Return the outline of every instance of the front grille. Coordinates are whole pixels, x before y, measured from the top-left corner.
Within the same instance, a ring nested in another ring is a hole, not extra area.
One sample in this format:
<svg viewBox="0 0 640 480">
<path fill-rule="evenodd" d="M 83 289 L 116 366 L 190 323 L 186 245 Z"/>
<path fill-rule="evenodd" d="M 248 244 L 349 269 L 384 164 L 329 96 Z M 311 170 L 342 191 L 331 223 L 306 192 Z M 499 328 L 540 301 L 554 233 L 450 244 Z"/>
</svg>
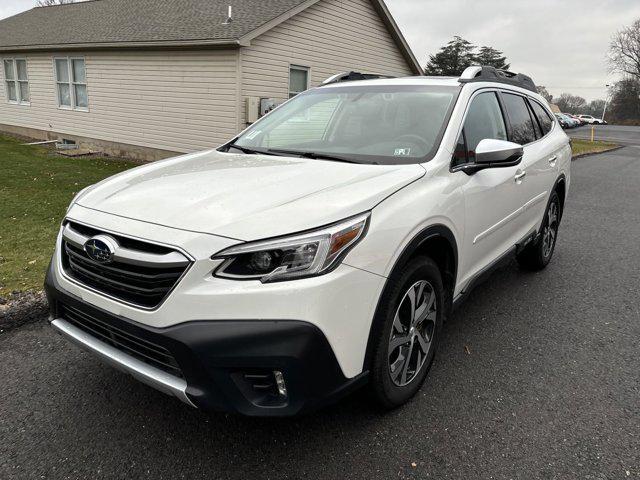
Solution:
<svg viewBox="0 0 640 480">
<path fill-rule="evenodd" d="M 98 319 L 94 316 L 77 308 L 64 304 L 59 304 L 58 311 L 59 316 L 68 322 L 97 339 L 143 362 L 177 377 L 184 378 L 181 369 L 173 356 L 166 348 L 138 337 L 115 327 L 104 321 Z"/>
<path fill-rule="evenodd" d="M 125 302 L 148 308 L 157 307 L 176 285 L 189 266 L 189 262 L 184 256 L 184 264 L 180 266 L 167 266 L 161 263 L 155 264 L 149 260 L 142 265 L 115 261 L 100 264 L 89 257 L 81 244 L 67 240 L 63 235 L 61 254 L 63 267 L 67 275 L 75 280 L 100 292 Z M 117 242 L 119 246 L 126 248 L 131 252 L 139 252 L 153 258 L 177 252 L 169 248 L 134 240 L 119 236 L 107 234 Z M 86 239 L 104 233 L 95 229 L 71 222 L 64 227 Z"/>
</svg>

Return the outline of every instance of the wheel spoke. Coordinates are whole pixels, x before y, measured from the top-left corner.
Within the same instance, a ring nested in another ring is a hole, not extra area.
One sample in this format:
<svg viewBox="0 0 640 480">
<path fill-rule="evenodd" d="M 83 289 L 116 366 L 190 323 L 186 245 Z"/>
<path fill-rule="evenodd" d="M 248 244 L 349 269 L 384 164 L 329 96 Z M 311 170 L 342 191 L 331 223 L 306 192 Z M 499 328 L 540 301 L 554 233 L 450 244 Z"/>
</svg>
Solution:
<svg viewBox="0 0 640 480">
<path fill-rule="evenodd" d="M 420 305 L 423 303 L 423 299 L 425 284 L 425 282 L 420 282 L 418 285 L 417 289 L 416 300 L 416 305 Z"/>
<path fill-rule="evenodd" d="M 399 347 L 403 345 L 407 344 L 411 341 L 411 337 L 407 334 L 408 335 L 403 335 L 397 336 L 392 338 L 389 344 L 389 355 L 390 355 Z"/>
<path fill-rule="evenodd" d="M 418 339 L 418 343 L 420 348 L 425 355 L 428 353 L 430 344 L 430 339 L 428 343 L 427 341 L 421 334 L 417 334 L 416 337 Z"/>
<path fill-rule="evenodd" d="M 410 344 L 404 365 L 402 369 L 401 383 L 406 384 L 407 382 L 407 376 L 409 365 L 411 361 L 411 357 L 413 352 L 414 343 L 413 338 Z"/>
<path fill-rule="evenodd" d="M 430 297 L 429 296 L 428 305 L 428 310 L 432 310 L 432 309 L 434 306 L 436 298 L 435 292 L 432 288 L 431 290 Z"/>
<path fill-rule="evenodd" d="M 414 287 L 412 287 L 407 294 L 407 297 L 410 303 L 410 325 L 412 325 L 414 321 L 416 309 L 416 292 Z"/>
<path fill-rule="evenodd" d="M 430 297 L 424 304 L 424 308 L 420 309 L 420 312 L 416 319 L 415 324 L 417 326 L 424 322 L 426 320 L 435 321 L 435 292 L 431 291 Z"/>
<path fill-rule="evenodd" d="M 394 318 L 393 327 L 398 333 L 402 333 L 404 332 L 404 328 L 401 322 L 399 314 L 399 309 Z"/>
<path fill-rule="evenodd" d="M 420 324 L 424 319 L 428 313 L 428 309 L 427 304 L 425 301 L 416 311 L 414 317 L 413 324 L 411 325 L 415 326 Z"/>
<path fill-rule="evenodd" d="M 402 373 L 404 365 L 406 358 L 401 354 L 390 366 L 390 371 L 392 380 L 397 383 L 400 375 Z"/>
</svg>

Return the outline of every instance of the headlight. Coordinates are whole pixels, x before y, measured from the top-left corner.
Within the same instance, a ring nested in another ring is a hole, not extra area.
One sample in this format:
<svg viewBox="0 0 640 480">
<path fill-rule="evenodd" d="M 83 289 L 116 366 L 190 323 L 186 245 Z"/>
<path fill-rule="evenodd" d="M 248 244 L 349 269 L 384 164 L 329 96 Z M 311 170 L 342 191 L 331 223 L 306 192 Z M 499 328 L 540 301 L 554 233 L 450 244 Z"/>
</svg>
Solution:
<svg viewBox="0 0 640 480">
<path fill-rule="evenodd" d="M 230 248 L 215 255 L 211 258 L 225 260 L 214 273 L 215 276 L 240 280 L 259 279 L 264 283 L 319 275 L 327 272 L 337 265 L 344 256 L 365 235 L 370 213 L 365 213 L 321 229 L 298 235 L 250 243 Z"/>
</svg>

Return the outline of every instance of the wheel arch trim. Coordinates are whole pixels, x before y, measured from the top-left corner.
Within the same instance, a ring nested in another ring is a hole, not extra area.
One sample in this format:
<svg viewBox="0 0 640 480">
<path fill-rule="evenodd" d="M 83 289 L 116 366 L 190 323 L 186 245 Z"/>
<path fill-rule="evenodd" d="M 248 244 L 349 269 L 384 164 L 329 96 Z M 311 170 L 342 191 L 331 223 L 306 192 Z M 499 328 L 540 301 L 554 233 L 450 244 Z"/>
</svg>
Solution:
<svg viewBox="0 0 640 480">
<path fill-rule="evenodd" d="M 372 359 L 372 346 L 376 331 L 375 319 L 380 308 L 380 303 L 391 281 L 394 277 L 394 273 L 408 261 L 419 249 L 423 245 L 427 242 L 434 239 L 442 238 L 448 242 L 453 254 L 453 269 L 451 282 L 454 289 L 457 280 L 458 260 L 458 245 L 454 233 L 445 224 L 432 224 L 419 232 L 406 244 L 395 260 L 378 298 L 374 312 L 369 332 L 363 365 L 363 371 L 367 371 Z"/>
</svg>

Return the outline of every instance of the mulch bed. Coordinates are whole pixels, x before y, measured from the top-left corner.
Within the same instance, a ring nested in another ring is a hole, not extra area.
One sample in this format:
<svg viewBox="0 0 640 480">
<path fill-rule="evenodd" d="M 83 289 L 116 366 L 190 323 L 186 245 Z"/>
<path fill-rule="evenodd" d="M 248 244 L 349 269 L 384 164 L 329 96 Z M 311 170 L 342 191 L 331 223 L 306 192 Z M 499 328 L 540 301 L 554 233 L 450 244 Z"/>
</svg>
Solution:
<svg viewBox="0 0 640 480">
<path fill-rule="evenodd" d="M 48 309 L 46 297 L 43 292 L 16 292 L 11 293 L 8 297 L 0 297 L 0 334 L 12 329 L 30 323 L 46 320 L 48 316 Z"/>
</svg>

